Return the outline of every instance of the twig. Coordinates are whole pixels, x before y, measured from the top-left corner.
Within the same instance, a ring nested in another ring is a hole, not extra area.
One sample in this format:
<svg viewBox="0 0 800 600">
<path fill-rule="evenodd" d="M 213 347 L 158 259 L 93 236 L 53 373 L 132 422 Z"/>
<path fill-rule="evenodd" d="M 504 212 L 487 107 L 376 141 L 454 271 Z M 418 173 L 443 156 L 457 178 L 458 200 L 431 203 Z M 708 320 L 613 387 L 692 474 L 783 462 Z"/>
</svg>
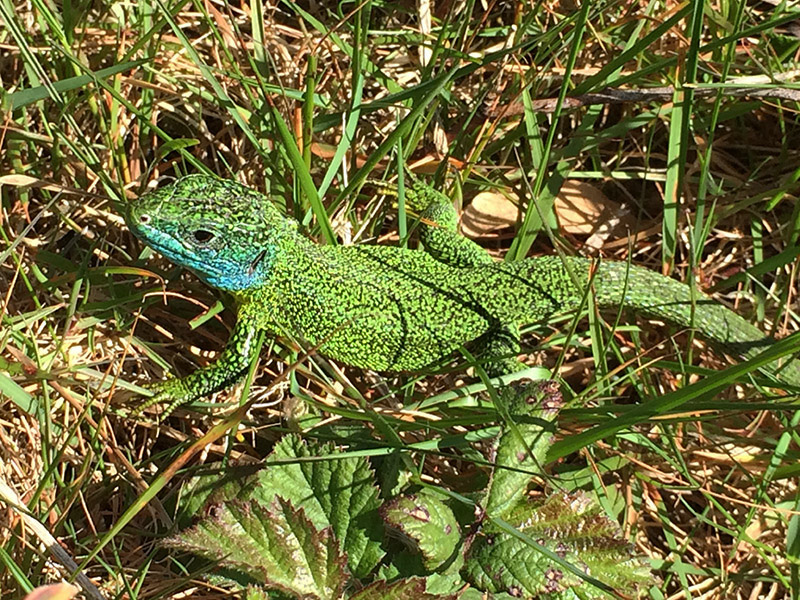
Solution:
<svg viewBox="0 0 800 600">
<path fill-rule="evenodd" d="M 676 88 L 667 86 L 641 89 L 621 89 L 607 88 L 598 92 L 590 93 L 579 96 L 565 98 L 562 108 L 577 108 L 590 105 L 603 104 L 607 105 L 625 103 L 648 102 L 672 102 Z M 800 102 L 800 89 L 781 87 L 738 87 L 734 88 L 722 88 L 722 94 L 730 96 L 747 96 L 757 98 L 767 98 Z M 524 110 L 522 103 L 514 102 L 510 104 L 494 107 L 486 111 L 487 116 L 510 116 L 522 114 Z M 538 112 L 549 113 L 554 111 L 557 101 L 557 97 L 532 100 L 532 109 Z M 714 96 L 721 88 L 686 88 L 693 89 L 696 98 L 705 98 Z"/>
</svg>

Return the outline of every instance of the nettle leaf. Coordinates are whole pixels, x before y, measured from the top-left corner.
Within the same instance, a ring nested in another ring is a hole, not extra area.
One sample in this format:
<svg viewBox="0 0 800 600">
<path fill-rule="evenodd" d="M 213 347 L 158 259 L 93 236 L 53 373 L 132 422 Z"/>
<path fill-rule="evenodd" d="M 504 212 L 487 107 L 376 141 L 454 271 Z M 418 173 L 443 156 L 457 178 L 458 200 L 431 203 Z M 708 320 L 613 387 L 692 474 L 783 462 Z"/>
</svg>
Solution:
<svg viewBox="0 0 800 600">
<path fill-rule="evenodd" d="M 438 595 L 426 593 L 426 584 L 424 579 L 416 578 L 408 578 L 389 583 L 385 581 L 378 581 L 366 587 L 349 598 L 352 600 L 456 600 L 459 596 L 458 594 Z"/>
<path fill-rule="evenodd" d="M 463 577 L 461 577 L 460 571 L 463 566 L 463 557 L 459 552 L 457 564 L 441 573 L 433 573 L 425 577 L 426 583 L 426 591 L 431 594 L 436 594 L 445 595 L 455 593 L 462 594 L 466 586 Z"/>
<path fill-rule="evenodd" d="M 268 508 L 258 503 L 233 500 L 214 507 L 209 517 L 167 541 L 165 545 L 188 551 L 218 561 L 219 565 L 245 574 L 258 584 L 302 599 L 339 600 L 347 578 L 346 569 L 347 557 L 342 553 L 330 527 L 318 530 L 305 515 L 303 509 L 295 509 L 288 501 L 277 497 Z"/>
<path fill-rule="evenodd" d="M 247 484 L 247 477 L 243 475 L 240 469 L 231 469 L 225 470 L 219 465 L 211 465 L 208 471 L 194 476 L 186 482 L 181 491 L 179 502 L 178 522 L 179 526 L 184 527 L 192 524 L 195 520 L 194 515 L 203 514 L 204 507 L 223 503 L 232 499 L 241 498 Z"/>
<path fill-rule="evenodd" d="M 411 541 L 413 546 L 418 548 L 423 556 L 426 569 L 434 572 L 447 563 L 452 563 L 456 557 L 461 541 L 460 529 L 452 510 L 443 502 L 429 494 L 415 494 L 396 497 L 383 505 L 380 512 L 386 524 L 400 533 L 406 540 Z"/>
<path fill-rule="evenodd" d="M 506 593 L 500 593 L 488 594 L 473 587 L 469 587 L 460 595 L 459 600 L 518 600 L 518 598 Z M 576 600 L 583 600 L 578 598 L 576 596 Z"/>
<path fill-rule="evenodd" d="M 526 498 L 509 512 L 507 521 L 538 544 L 589 576 L 595 578 L 619 592 L 636 596 L 644 585 L 654 582 L 648 563 L 633 555 L 631 545 L 623 538 L 618 524 L 607 516 L 600 506 L 586 495 L 558 493 L 538 506 Z M 608 594 L 544 554 L 540 549 L 490 523 L 473 541 L 463 574 L 478 589 L 491 592 L 506 592 L 513 596 L 538 595 L 548 599 L 607 598 Z"/>
<path fill-rule="evenodd" d="M 269 595 L 265 589 L 252 585 L 247 587 L 245 594 L 245 600 L 271 600 Z"/>
<path fill-rule="evenodd" d="M 504 425 L 496 450 L 496 463 L 484 501 L 487 521 L 470 546 L 462 575 L 478 589 L 495 593 L 505 592 L 514 597 L 533 596 L 564 600 L 575 598 L 607 598 L 600 585 L 635 595 L 642 584 L 652 582 L 649 565 L 634 556 L 617 523 L 608 517 L 599 505 L 584 495 L 555 494 L 537 506 L 526 494 L 533 473 L 541 473 L 547 451 L 552 444 L 552 424 L 563 402 L 558 389 L 550 382 L 512 384 L 502 390 L 500 400 L 506 412 Z M 595 579 L 596 585 L 586 579 Z"/>
<path fill-rule="evenodd" d="M 500 399 L 507 412 L 505 425 L 497 444 L 495 465 L 485 498 L 484 505 L 487 513 L 501 519 L 524 498 L 533 474 L 542 473 L 546 454 L 552 444 L 554 428 L 552 424 L 564 402 L 556 383 L 551 381 L 528 383 L 514 383 L 503 388 Z"/>
<path fill-rule="evenodd" d="M 365 458 L 346 456 L 331 445 L 321 445 L 310 448 L 296 435 L 287 435 L 276 445 L 267 462 L 302 460 L 283 464 L 273 464 L 258 473 L 250 496 L 268 507 L 277 496 L 289 499 L 298 507 L 302 507 L 313 524 L 319 528 L 330 526 L 348 557 L 348 566 L 355 577 L 364 577 L 376 567 L 384 555 L 381 545 L 383 534 L 383 525 L 377 510 L 380 504 L 374 474 Z"/>
</svg>

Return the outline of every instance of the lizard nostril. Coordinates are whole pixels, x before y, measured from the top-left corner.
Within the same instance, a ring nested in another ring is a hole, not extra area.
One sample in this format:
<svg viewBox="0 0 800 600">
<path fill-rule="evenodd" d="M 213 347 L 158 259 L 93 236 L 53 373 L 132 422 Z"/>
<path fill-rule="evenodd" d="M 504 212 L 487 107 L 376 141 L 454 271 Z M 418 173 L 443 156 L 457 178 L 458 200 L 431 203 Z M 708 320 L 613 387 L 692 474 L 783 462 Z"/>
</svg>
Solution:
<svg viewBox="0 0 800 600">
<path fill-rule="evenodd" d="M 142 214 L 139 219 L 140 223 L 144 225 L 146 225 L 150 223 L 151 219 L 150 215 L 148 214 Z"/>
</svg>

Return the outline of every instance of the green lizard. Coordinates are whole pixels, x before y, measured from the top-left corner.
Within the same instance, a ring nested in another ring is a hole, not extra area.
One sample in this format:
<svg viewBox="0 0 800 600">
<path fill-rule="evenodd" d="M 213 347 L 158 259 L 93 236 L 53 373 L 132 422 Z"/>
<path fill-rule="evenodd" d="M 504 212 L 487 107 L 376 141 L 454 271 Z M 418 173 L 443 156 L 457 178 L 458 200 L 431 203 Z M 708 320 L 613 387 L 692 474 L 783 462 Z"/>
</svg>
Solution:
<svg viewBox="0 0 800 600">
<path fill-rule="evenodd" d="M 266 197 L 235 182 L 197 175 L 186 177 L 129 205 L 126 217 L 130 229 L 141 240 L 177 264 L 189 268 L 209 285 L 232 293 L 238 304 L 238 320 L 229 342 L 217 362 L 186 377 L 158 383 L 144 406 L 166 402 L 167 410 L 224 388 L 243 377 L 256 352 L 258 331 L 297 336 L 324 355 L 352 366 L 390 372 L 422 371 L 472 342 L 485 358 L 490 375 L 519 368 L 514 356 L 519 351 L 518 324 L 537 322 L 554 313 L 580 307 L 586 285 L 591 285 L 599 306 L 628 308 L 696 331 L 730 353 L 744 357 L 753 356 L 774 342 L 743 318 L 700 293 L 693 306 L 690 287 L 651 271 L 621 262 L 595 262 L 586 258 L 543 256 L 512 263 L 494 262 L 480 246 L 458 234 L 456 213 L 445 196 L 426 187 L 412 190 L 417 203 L 428 203 L 421 216 L 421 240 L 427 252 L 386 246 L 319 246 L 299 233 L 297 222 L 284 216 Z M 772 368 L 786 381 L 800 386 L 800 360 Z"/>
</svg>

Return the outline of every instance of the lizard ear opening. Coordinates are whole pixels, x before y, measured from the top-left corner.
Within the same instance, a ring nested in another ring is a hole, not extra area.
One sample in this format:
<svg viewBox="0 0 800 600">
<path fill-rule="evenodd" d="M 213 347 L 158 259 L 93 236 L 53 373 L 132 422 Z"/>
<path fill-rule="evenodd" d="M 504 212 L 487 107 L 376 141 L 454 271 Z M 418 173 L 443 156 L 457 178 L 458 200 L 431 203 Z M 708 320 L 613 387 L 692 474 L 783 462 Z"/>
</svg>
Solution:
<svg viewBox="0 0 800 600">
<path fill-rule="evenodd" d="M 249 275 L 253 275 L 256 271 L 267 255 L 267 250 L 263 249 L 259 253 L 254 260 L 250 265 L 249 270 Z"/>
</svg>

